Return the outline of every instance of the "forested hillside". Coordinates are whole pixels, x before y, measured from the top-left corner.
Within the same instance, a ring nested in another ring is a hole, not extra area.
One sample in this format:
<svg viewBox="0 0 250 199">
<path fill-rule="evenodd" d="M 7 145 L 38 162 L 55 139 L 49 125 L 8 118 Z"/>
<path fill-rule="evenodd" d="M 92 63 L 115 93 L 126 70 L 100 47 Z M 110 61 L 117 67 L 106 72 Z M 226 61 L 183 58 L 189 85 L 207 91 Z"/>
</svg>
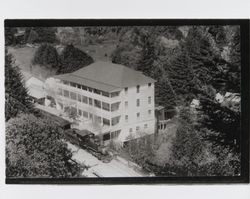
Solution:
<svg viewBox="0 0 250 199">
<path fill-rule="evenodd" d="M 110 61 L 141 71 L 146 75 L 155 79 L 155 104 L 163 106 L 167 110 L 177 110 L 176 121 L 176 134 L 171 141 L 171 145 L 164 143 L 158 146 L 151 142 L 141 150 L 142 144 L 138 147 L 138 151 L 143 151 L 139 157 L 132 153 L 134 160 L 139 164 L 143 162 L 142 167 L 146 167 L 158 175 L 176 176 L 217 175 L 240 175 L 240 132 L 241 110 L 240 101 L 234 102 L 230 96 L 237 96 L 240 100 L 241 93 L 241 83 L 240 26 L 130 26 L 99 27 L 68 27 L 46 28 L 24 28 L 24 43 L 31 43 L 41 45 L 34 59 L 37 64 L 42 64 L 48 67 L 58 68 L 58 73 L 68 73 L 85 66 L 99 59 Z M 5 32 L 6 45 L 17 45 L 18 41 L 14 37 L 16 29 L 7 28 Z M 190 104 L 195 99 L 200 103 L 195 111 L 190 108 Z M 164 160 L 164 151 L 172 151 Z M 10 63 L 10 58 L 7 54 L 6 68 Z M 90 46 L 98 47 L 98 51 L 90 49 Z M 6 99 L 9 106 L 9 93 L 7 93 Z M 57 48 L 58 44 L 62 49 L 61 53 Z M 11 111 L 8 115 L 17 115 Z M 13 110 L 7 106 L 6 110 Z"/>
</svg>

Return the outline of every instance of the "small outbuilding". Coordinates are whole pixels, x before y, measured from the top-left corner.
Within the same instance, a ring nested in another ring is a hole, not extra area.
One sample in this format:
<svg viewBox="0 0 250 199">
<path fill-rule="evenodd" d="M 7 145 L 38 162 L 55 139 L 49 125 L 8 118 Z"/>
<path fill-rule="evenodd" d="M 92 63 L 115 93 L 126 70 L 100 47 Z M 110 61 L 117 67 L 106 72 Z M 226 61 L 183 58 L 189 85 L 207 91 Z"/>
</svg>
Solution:
<svg viewBox="0 0 250 199">
<path fill-rule="evenodd" d="M 46 94 L 44 87 L 44 82 L 41 80 L 37 78 L 32 76 L 27 80 L 25 84 L 27 89 L 28 89 L 28 93 L 32 98 L 34 102 L 39 104 L 43 105 L 45 100 Z"/>
</svg>

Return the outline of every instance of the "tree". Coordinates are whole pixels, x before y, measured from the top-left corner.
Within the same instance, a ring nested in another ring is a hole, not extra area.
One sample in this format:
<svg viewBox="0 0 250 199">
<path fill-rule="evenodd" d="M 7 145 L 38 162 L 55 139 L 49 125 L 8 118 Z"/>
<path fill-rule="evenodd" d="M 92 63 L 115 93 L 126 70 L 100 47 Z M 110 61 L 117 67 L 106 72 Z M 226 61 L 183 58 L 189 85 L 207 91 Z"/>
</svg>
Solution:
<svg viewBox="0 0 250 199">
<path fill-rule="evenodd" d="M 237 26 L 236 30 L 235 30 L 230 48 L 231 49 L 230 54 L 230 60 L 228 64 L 228 71 L 226 75 L 228 81 L 227 82 L 227 90 L 233 92 L 240 93 L 241 89 L 240 86 L 241 88 L 241 56 L 240 37 L 240 27 Z"/>
<path fill-rule="evenodd" d="M 240 171 L 240 158 L 239 154 L 235 152 L 226 146 L 220 145 L 214 145 L 214 143 L 206 139 L 205 135 L 210 133 L 209 129 L 203 128 L 197 128 L 197 125 L 194 113 L 188 108 L 182 108 L 180 111 L 177 132 L 176 130 L 176 135 L 172 138 L 171 143 L 172 145 L 167 144 L 165 151 L 169 151 L 164 165 L 151 167 L 155 173 L 159 176 L 227 176 L 234 176 L 239 175 Z M 161 151 L 165 150 L 161 146 Z M 165 142 L 162 143 L 164 146 Z"/>
<path fill-rule="evenodd" d="M 177 99 L 176 103 L 180 103 L 183 104 L 184 102 L 188 104 L 194 98 L 195 94 L 195 90 L 199 85 L 197 82 L 197 80 L 190 64 L 190 62 L 188 54 L 184 51 L 172 62 L 172 64 L 165 67 L 166 73 L 172 89 L 176 95 Z"/>
<path fill-rule="evenodd" d="M 14 34 L 17 33 L 17 28 L 9 27 L 5 27 L 5 45 L 10 45 L 15 44 L 15 38 Z"/>
<path fill-rule="evenodd" d="M 144 34 L 146 35 L 142 36 L 143 42 L 142 51 L 142 55 L 140 60 L 139 61 L 137 70 L 138 70 L 142 71 L 144 75 L 151 77 L 154 69 L 154 62 L 156 59 L 155 51 L 153 41 L 152 43 L 151 39 L 148 34 Z"/>
<path fill-rule="evenodd" d="M 60 56 L 61 64 L 61 66 L 58 72 L 60 74 L 66 73 L 70 73 L 75 71 L 94 62 L 93 58 L 89 56 L 89 55 L 77 48 L 76 48 L 72 45 L 67 45 Z"/>
<path fill-rule="evenodd" d="M 201 125 L 207 128 L 212 131 L 209 134 L 205 135 L 206 139 L 210 140 L 213 144 L 217 146 L 219 145 L 226 146 L 235 151 L 239 152 L 240 148 L 240 134 L 241 136 L 240 119 L 241 121 L 240 111 L 235 111 L 226 106 L 223 106 L 217 102 L 215 102 L 207 98 L 203 98 L 199 101 L 201 102 L 200 117 L 199 116 Z"/>
<path fill-rule="evenodd" d="M 34 55 L 33 60 L 32 59 L 33 64 L 37 64 L 46 66 L 50 68 L 58 68 L 60 64 L 60 61 L 58 53 L 54 46 L 49 45 L 51 44 L 44 43 L 38 48 Z"/>
<path fill-rule="evenodd" d="M 14 65 L 12 55 L 10 54 L 6 51 L 5 58 L 5 118 L 7 122 L 10 118 L 11 118 L 22 112 L 25 113 L 33 112 L 34 111 L 33 106 L 31 99 L 28 95 L 27 89 L 24 86 L 23 79 L 20 71 L 18 67 Z"/>
<path fill-rule="evenodd" d="M 57 41 L 56 36 L 56 32 L 57 28 L 51 27 L 29 27 L 25 28 L 25 41 L 28 43 L 56 43 Z"/>
<path fill-rule="evenodd" d="M 165 78 L 162 78 L 162 79 L 156 82 L 155 85 L 155 94 L 156 100 L 159 105 L 163 106 L 167 109 L 173 109 L 176 105 L 176 98 L 175 94 L 171 88 L 170 82 Z"/>
<path fill-rule="evenodd" d="M 67 149 L 67 144 L 63 142 L 62 137 L 63 139 L 62 129 L 50 120 L 43 118 L 38 118 L 30 114 L 22 114 L 17 117 L 9 120 L 6 126 L 6 177 L 53 177 L 58 178 L 79 176 L 80 169 L 78 165 L 72 163 L 71 159 L 72 155 L 71 151 Z"/>
</svg>

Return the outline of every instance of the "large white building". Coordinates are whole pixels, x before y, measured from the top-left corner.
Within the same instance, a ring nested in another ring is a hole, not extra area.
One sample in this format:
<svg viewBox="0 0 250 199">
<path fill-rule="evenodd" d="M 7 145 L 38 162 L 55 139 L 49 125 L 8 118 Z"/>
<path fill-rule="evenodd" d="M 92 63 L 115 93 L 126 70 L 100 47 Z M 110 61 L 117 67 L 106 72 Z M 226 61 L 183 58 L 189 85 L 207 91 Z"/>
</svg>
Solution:
<svg viewBox="0 0 250 199">
<path fill-rule="evenodd" d="M 133 139 L 141 136 L 145 134 L 151 134 L 155 132 L 155 119 L 154 110 L 155 106 L 154 91 L 154 80 L 146 76 L 139 72 L 122 65 L 115 64 L 108 62 L 95 62 L 95 63 L 80 69 L 74 72 L 55 76 L 46 80 L 46 89 L 49 96 L 55 99 L 55 107 L 63 112 L 70 107 L 78 114 L 78 121 L 77 128 L 82 129 L 86 129 L 92 132 L 96 135 L 103 135 L 103 140 L 106 143 L 112 139 L 122 143 L 130 139 Z"/>
</svg>

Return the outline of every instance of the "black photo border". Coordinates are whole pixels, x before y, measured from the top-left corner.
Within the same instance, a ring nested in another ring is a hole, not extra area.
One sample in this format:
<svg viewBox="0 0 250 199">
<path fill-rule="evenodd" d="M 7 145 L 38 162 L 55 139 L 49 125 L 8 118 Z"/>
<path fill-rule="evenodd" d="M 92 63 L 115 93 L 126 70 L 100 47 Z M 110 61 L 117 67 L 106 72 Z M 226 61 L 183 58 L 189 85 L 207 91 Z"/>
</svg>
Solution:
<svg viewBox="0 0 250 199">
<path fill-rule="evenodd" d="M 5 178 L 5 184 L 109 184 L 113 185 L 130 184 L 218 184 L 245 183 L 249 183 L 249 107 L 249 58 L 250 54 L 249 49 L 249 19 L 6 19 L 4 23 L 4 27 L 49 27 L 94 26 L 159 26 L 204 25 L 239 25 L 241 33 L 241 112 L 241 130 L 242 128 L 241 137 L 241 175 L 232 177 L 223 176 L 207 177 L 208 176 L 200 177 L 121 177 L 99 178 L 20 178 Z"/>
</svg>

